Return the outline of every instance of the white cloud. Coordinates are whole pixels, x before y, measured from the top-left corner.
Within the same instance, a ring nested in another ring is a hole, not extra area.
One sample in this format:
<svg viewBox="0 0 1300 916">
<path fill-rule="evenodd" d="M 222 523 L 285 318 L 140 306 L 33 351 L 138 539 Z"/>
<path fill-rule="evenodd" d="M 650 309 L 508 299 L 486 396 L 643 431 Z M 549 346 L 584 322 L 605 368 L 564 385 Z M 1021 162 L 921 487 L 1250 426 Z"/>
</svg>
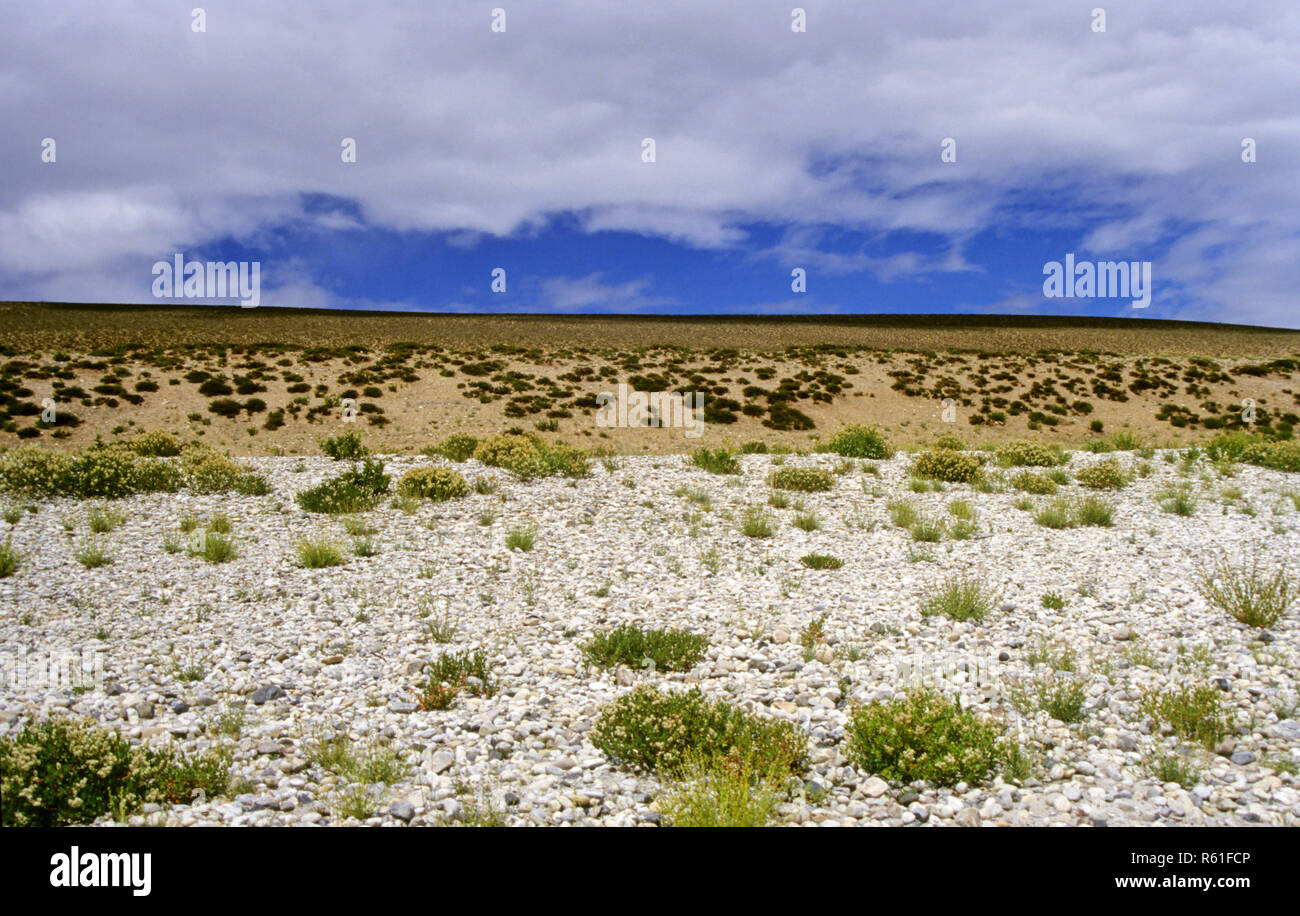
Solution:
<svg viewBox="0 0 1300 916">
<path fill-rule="evenodd" d="M 489 7 L 466 0 L 397 0 L 367 6 L 324 0 L 298 10 L 241 0 L 208 6 L 208 33 L 191 34 L 189 10 L 158 0 L 129 4 L 10 4 L 0 36 L 0 283 L 6 288 L 76 291 L 79 279 L 131 272 L 165 254 L 229 238 L 253 241 L 279 223 L 310 220 L 323 229 L 355 229 L 350 215 L 303 213 L 302 191 L 358 201 L 366 223 L 398 230 L 444 230 L 465 246 L 483 235 L 536 232 L 556 212 L 573 212 L 587 231 L 627 229 L 703 248 L 745 248 L 749 223 L 881 234 L 902 229 L 946 238 L 946 255 L 833 253 L 813 242 L 798 256 L 832 270 L 866 269 L 895 280 L 968 269 L 964 243 L 987 228 L 1066 226 L 1081 232 L 1079 250 L 1132 257 L 1174 245 L 1155 269 L 1207 314 L 1295 325 L 1296 240 L 1300 233 L 1300 69 L 1300 8 L 1288 0 L 1226 6 L 1213 0 L 1173 0 L 1110 7 L 1107 33 L 1089 31 L 1090 7 L 1066 0 L 970 0 L 964 3 L 863 4 L 858 0 L 826 0 L 809 9 L 809 33 L 790 33 L 788 8 L 737 0 L 710 4 L 665 0 L 640 8 L 566 0 L 521 0 L 509 6 L 507 34 L 488 31 Z M 553 291 L 559 303 L 600 288 L 599 271 Z M 1238 144 L 1247 135 L 1259 142 L 1259 163 L 1241 164 Z M 941 164 L 938 145 L 945 136 L 958 140 L 958 163 Z M 57 139 L 58 163 L 40 163 L 40 141 Z M 358 163 L 339 161 L 343 137 L 357 139 Z M 657 139 L 657 163 L 639 161 L 643 137 Z M 601 291 L 653 300 L 633 282 Z M 297 296 L 311 302 L 324 295 L 309 278 Z"/>
</svg>

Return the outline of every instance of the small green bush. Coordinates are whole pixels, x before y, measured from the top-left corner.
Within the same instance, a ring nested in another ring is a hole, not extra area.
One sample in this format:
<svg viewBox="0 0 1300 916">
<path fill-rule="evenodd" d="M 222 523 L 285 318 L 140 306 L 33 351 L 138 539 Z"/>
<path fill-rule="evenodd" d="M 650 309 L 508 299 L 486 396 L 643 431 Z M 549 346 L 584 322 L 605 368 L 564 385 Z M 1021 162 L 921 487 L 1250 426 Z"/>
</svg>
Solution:
<svg viewBox="0 0 1300 916">
<path fill-rule="evenodd" d="M 775 768 L 784 773 L 797 772 L 807 766 L 807 737 L 790 723 L 759 717 L 723 701 L 709 702 L 698 688 L 685 692 L 662 692 L 646 684 L 605 706 L 589 737 L 593 745 L 619 764 L 635 771 L 679 774 L 692 755 L 728 754 L 735 750 L 761 770 Z"/>
<path fill-rule="evenodd" d="M 995 593 L 980 580 L 974 577 L 954 576 L 946 580 L 923 599 L 920 610 L 923 617 L 941 615 L 956 620 L 982 620 L 997 603 Z"/>
<path fill-rule="evenodd" d="M 708 642 L 706 637 L 682 630 L 666 629 L 645 630 L 633 624 L 625 624 L 615 629 L 597 634 L 581 648 L 588 663 L 601 668 L 608 668 L 620 665 L 658 670 L 683 671 L 689 670 L 703 658 Z"/>
<path fill-rule="evenodd" d="M 469 491 L 468 484 L 460 473 L 451 469 L 431 466 L 412 469 L 404 474 L 398 483 L 396 489 L 399 496 L 425 498 L 438 502 L 465 496 Z"/>
<path fill-rule="evenodd" d="M 181 469 L 189 488 L 198 493 L 210 493 L 234 491 L 249 495 L 260 495 L 270 491 L 266 481 L 257 474 L 246 471 L 242 465 L 206 447 L 194 444 L 183 447 L 181 455 Z"/>
<path fill-rule="evenodd" d="M 447 709 L 461 692 L 467 692 L 475 696 L 492 697 L 497 689 L 490 676 L 490 667 L 485 653 L 481 651 L 470 652 L 466 651 L 445 653 L 425 668 L 427 677 L 420 691 L 419 706 L 424 711 Z"/>
<path fill-rule="evenodd" d="M 1055 481 L 1043 474 L 1026 471 L 1021 471 L 1011 478 L 1011 485 L 1017 490 L 1038 495 L 1051 495 L 1057 492 L 1058 487 Z"/>
<path fill-rule="evenodd" d="M 143 432 L 136 436 L 129 445 L 130 450 L 139 456 L 156 457 L 173 457 L 180 454 L 181 446 L 177 439 L 169 433 L 162 431 Z"/>
<path fill-rule="evenodd" d="M 355 431 L 348 431 L 337 436 L 319 439 L 319 443 L 323 452 L 333 460 L 355 460 L 363 458 L 369 455 L 369 451 L 364 445 L 360 434 Z"/>
<path fill-rule="evenodd" d="M 874 427 L 869 427 L 856 424 L 851 424 L 843 427 L 828 441 L 822 450 L 848 457 L 874 459 L 885 459 L 891 456 L 892 452 L 884 436 Z"/>
<path fill-rule="evenodd" d="M 982 466 L 978 457 L 971 454 L 949 450 L 934 450 L 920 453 L 909 472 L 916 477 L 953 483 L 971 483 L 982 477 Z"/>
<path fill-rule="evenodd" d="M 703 447 L 694 451 L 690 457 L 691 464 L 712 474 L 741 474 L 740 462 L 732 451 L 723 447 L 712 449 Z"/>
<path fill-rule="evenodd" d="M 307 512 L 331 514 L 348 514 L 367 511 L 378 505 L 388 490 L 390 479 L 384 472 L 382 462 L 368 458 L 360 468 L 356 467 L 296 495 L 296 503 Z"/>
<path fill-rule="evenodd" d="M 463 433 L 456 433 L 447 437 L 438 445 L 430 451 L 457 463 L 463 463 L 473 456 L 478 445 L 478 440 L 474 436 Z"/>
<path fill-rule="evenodd" d="M 689 753 L 680 773 L 657 800 L 666 827 L 762 827 L 771 822 L 777 807 L 785 797 L 789 772 L 774 764 L 762 769 L 750 756 L 735 750 L 725 753 Z"/>
<path fill-rule="evenodd" d="M 1250 445 L 1243 452 L 1241 458 L 1246 462 L 1270 469 L 1300 474 L 1300 442 L 1292 441 L 1279 441 L 1277 442 L 1261 442 Z"/>
<path fill-rule="evenodd" d="M 573 478 L 585 477 L 590 471 L 590 462 L 586 455 L 578 449 L 563 445 L 550 445 L 531 433 L 505 433 L 479 443 L 472 456 L 483 464 L 503 468 L 522 480 L 554 475 L 561 475 Z"/>
<path fill-rule="evenodd" d="M 1221 690 L 1210 684 L 1188 684 L 1162 690 L 1145 689 L 1139 705 L 1143 714 L 1151 718 L 1155 725 L 1168 724 L 1176 736 L 1186 740 L 1195 741 L 1210 749 L 1232 728 L 1228 712 L 1223 706 Z"/>
<path fill-rule="evenodd" d="M 6 539 L 0 546 L 0 579 L 11 577 L 19 568 L 23 559 L 22 555 L 11 546 L 10 540 Z"/>
<path fill-rule="evenodd" d="M 1274 625 L 1300 595 L 1300 589 L 1281 565 L 1270 568 L 1256 556 L 1245 566 L 1235 567 L 1225 557 L 1198 570 L 1196 583 L 1199 592 L 1210 604 L 1226 612 L 1235 619 L 1250 626 L 1263 628 Z"/>
<path fill-rule="evenodd" d="M 300 565 L 306 568 L 316 569 L 341 565 L 344 561 L 343 553 L 337 545 L 330 541 L 315 539 L 304 539 L 297 544 L 296 551 Z"/>
<path fill-rule="evenodd" d="M 800 561 L 803 566 L 810 569 L 821 570 L 832 570 L 842 568 L 845 562 L 842 559 L 829 555 L 814 553 L 801 557 Z"/>
<path fill-rule="evenodd" d="M 1069 459 L 1058 446 L 1050 446 L 1027 440 L 1020 440 L 1000 444 L 994 452 L 998 463 L 1004 466 L 1028 466 L 1051 467 L 1065 463 Z"/>
<path fill-rule="evenodd" d="M 771 473 L 767 481 L 770 486 L 777 489 L 808 492 L 827 491 L 833 489 L 835 484 L 835 476 L 828 471 L 812 468 L 782 467 Z"/>
<path fill-rule="evenodd" d="M 741 533 L 748 537 L 755 538 L 763 538 L 772 537 L 775 533 L 776 527 L 771 517 L 760 507 L 750 507 L 743 512 L 740 523 Z"/>
<path fill-rule="evenodd" d="M 1107 459 L 1079 470 L 1075 475 L 1076 479 L 1081 485 L 1094 489 L 1121 489 L 1128 485 L 1130 478 L 1121 468 L 1118 462 L 1114 459 Z"/>
<path fill-rule="evenodd" d="M 925 781 L 937 786 L 950 786 L 962 781 L 972 785 L 980 783 L 1008 759 L 1009 753 L 999 725 L 981 719 L 955 702 L 934 691 L 918 690 L 887 700 L 878 700 L 857 709 L 849 725 L 848 758 L 858 766 L 888 781 L 904 784 Z"/>
<path fill-rule="evenodd" d="M 79 718 L 59 716 L 30 723 L 17 734 L 0 738 L 0 822 L 14 826 L 53 826 L 91 823 L 103 815 L 132 812 L 144 803 L 190 804 L 195 789 L 201 789 L 211 798 L 225 793 L 229 782 L 229 757 L 214 751 L 186 758 L 169 749 L 157 751 L 132 746 L 116 732 Z"/>
</svg>

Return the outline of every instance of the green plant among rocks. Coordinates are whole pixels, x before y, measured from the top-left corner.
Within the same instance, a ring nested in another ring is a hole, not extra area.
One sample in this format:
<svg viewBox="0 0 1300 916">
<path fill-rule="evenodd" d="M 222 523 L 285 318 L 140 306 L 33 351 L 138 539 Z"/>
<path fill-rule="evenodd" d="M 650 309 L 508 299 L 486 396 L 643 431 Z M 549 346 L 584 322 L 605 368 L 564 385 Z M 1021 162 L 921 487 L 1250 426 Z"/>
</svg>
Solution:
<svg viewBox="0 0 1300 916">
<path fill-rule="evenodd" d="M 1268 566 L 1258 557 L 1253 557 L 1247 565 L 1234 566 L 1224 557 L 1201 568 L 1196 574 L 1196 586 L 1201 595 L 1212 605 L 1221 609 L 1240 622 L 1255 627 L 1264 628 L 1276 624 L 1300 595 L 1300 588 L 1282 566 Z"/>
<path fill-rule="evenodd" d="M 774 761 L 764 764 L 737 750 L 707 754 L 690 752 L 678 775 L 671 780 L 666 792 L 657 801 L 666 827 L 761 827 L 770 824 L 774 818 L 777 807 L 786 796 L 786 783 L 789 778 L 789 769 Z"/>
<path fill-rule="evenodd" d="M 295 500 L 301 508 L 308 512 L 328 514 L 352 514 L 372 510 L 382 501 L 389 488 L 390 478 L 384 471 L 383 462 L 376 460 L 368 459 L 359 467 L 355 467 L 296 495 Z"/>
<path fill-rule="evenodd" d="M 926 595 L 922 601 L 920 610 L 923 617 L 941 615 L 956 620 L 982 620 L 993 610 L 997 603 L 996 594 L 983 581 L 975 577 L 957 575 L 950 577 Z"/>
<path fill-rule="evenodd" d="M 1085 683 L 1079 678 L 1066 674 L 1054 672 L 1013 685 L 1009 693 L 1009 698 L 1013 706 L 1020 712 L 1026 714 L 1042 711 L 1052 718 L 1067 724 L 1075 723 L 1085 718 L 1087 694 Z"/>
<path fill-rule="evenodd" d="M 522 480 L 557 475 L 573 478 L 586 477 L 590 472 L 590 459 L 580 450 L 560 444 L 549 444 L 532 433 L 506 433 L 478 443 L 472 456 L 483 464 L 503 468 Z"/>
<path fill-rule="evenodd" d="M 1020 491 L 1037 495 L 1052 495 L 1056 493 L 1058 488 L 1056 482 L 1044 474 L 1027 471 L 1022 471 L 1013 476 L 1010 480 L 1011 486 Z"/>
<path fill-rule="evenodd" d="M 1068 462 L 1068 458 L 1059 447 L 1026 440 L 1019 440 L 1000 444 L 995 451 L 996 460 L 1004 467 L 1023 466 L 1054 467 Z"/>
<path fill-rule="evenodd" d="M 755 538 L 766 538 L 771 537 L 775 534 L 776 528 L 774 521 L 761 507 L 750 507 L 743 512 L 740 523 L 740 530 L 746 537 Z"/>
<path fill-rule="evenodd" d="M 420 709 L 426 711 L 448 709 L 461 693 L 490 698 L 498 689 L 491 679 L 487 655 L 482 651 L 465 651 L 449 652 L 443 654 L 426 668 L 426 680 L 418 691 L 418 704 Z"/>
<path fill-rule="evenodd" d="M 950 786 L 962 781 L 972 785 L 980 784 L 1008 760 L 1010 749 L 999 724 L 982 718 L 936 691 L 914 690 L 896 698 L 874 701 L 857 709 L 848 726 L 847 756 L 855 765 L 888 781 L 901 784 L 923 781 L 938 786 Z"/>
<path fill-rule="evenodd" d="M 807 736 L 790 723 L 752 714 L 724 701 L 709 701 L 697 687 L 685 692 L 663 692 L 645 684 L 605 706 L 589 737 L 594 746 L 620 765 L 631 770 L 671 775 L 682 773 L 692 758 L 737 753 L 758 771 L 800 772 L 808 763 Z"/>
<path fill-rule="evenodd" d="M 825 445 L 821 450 L 846 457 L 872 459 L 888 459 L 893 453 L 884 436 L 876 428 L 855 424 L 850 424 L 841 428 Z"/>
<path fill-rule="evenodd" d="M 625 624 L 614 629 L 594 635 L 582 648 L 583 657 L 591 664 L 600 668 L 609 668 L 624 665 L 634 668 L 648 668 L 653 670 L 688 671 L 703 658 L 708 645 L 707 637 L 677 629 L 656 629 L 646 630 L 633 624 Z"/>
<path fill-rule="evenodd" d="M 463 476 L 457 471 L 448 468 L 431 466 L 412 469 L 404 474 L 397 484 L 396 491 L 399 496 L 420 498 L 440 502 L 462 497 L 468 494 L 469 487 Z"/>
<path fill-rule="evenodd" d="M 1223 706 L 1221 693 L 1213 684 L 1186 684 L 1161 690 L 1145 689 L 1139 705 L 1143 714 L 1152 720 L 1156 727 L 1167 726 L 1179 737 L 1211 748 L 1232 729 L 1228 712 Z"/>
<path fill-rule="evenodd" d="M 299 563 L 304 568 L 316 569 L 341 565 L 344 561 L 342 550 L 334 542 L 320 539 L 304 539 L 297 544 L 296 551 Z"/>
<path fill-rule="evenodd" d="M 11 546 L 11 538 L 7 538 L 4 542 L 0 544 L 0 579 L 8 578 L 14 575 L 22 564 L 23 556 Z"/>
<path fill-rule="evenodd" d="M 816 553 L 810 553 L 800 558 L 800 564 L 807 568 L 817 570 L 833 570 L 842 568 L 844 564 L 843 559 L 828 555 Z"/>
<path fill-rule="evenodd" d="M 1117 490 L 1126 487 L 1130 482 L 1130 476 L 1123 471 L 1116 459 L 1107 459 L 1081 469 L 1075 473 L 1075 478 L 1081 485 L 1093 489 L 1106 489 Z"/>
<path fill-rule="evenodd" d="M 741 473 L 741 467 L 737 455 L 729 449 L 722 447 L 714 449 L 702 447 L 693 452 L 690 457 L 690 463 L 694 466 L 710 473 L 722 475 L 732 475 Z"/>
<path fill-rule="evenodd" d="M 451 461 L 462 463 L 468 460 L 473 456 L 478 444 L 477 438 L 471 435 L 463 433 L 457 433 L 448 436 L 438 445 L 425 450 L 425 454 L 430 456 L 439 455 Z"/>
<path fill-rule="evenodd" d="M 972 454 L 946 449 L 938 449 L 920 453 L 909 472 L 916 477 L 952 483 L 972 483 L 980 479 L 983 473 L 982 464 L 978 456 Z"/>
<path fill-rule="evenodd" d="M 324 454 L 334 460 L 355 460 L 363 458 L 370 454 L 369 449 L 363 444 L 361 435 L 355 431 L 349 431 L 334 437 L 320 438 L 319 444 Z"/>
<path fill-rule="evenodd" d="M 115 731 L 73 716 L 56 716 L 30 723 L 17 733 L 0 738 L 0 821 L 9 826 L 52 826 L 90 823 L 107 814 L 118 816 L 135 811 L 144 803 L 189 804 L 198 789 L 211 798 L 225 793 L 229 783 L 229 756 L 218 751 L 187 757 L 169 749 L 156 751 L 131 745 Z"/>
</svg>

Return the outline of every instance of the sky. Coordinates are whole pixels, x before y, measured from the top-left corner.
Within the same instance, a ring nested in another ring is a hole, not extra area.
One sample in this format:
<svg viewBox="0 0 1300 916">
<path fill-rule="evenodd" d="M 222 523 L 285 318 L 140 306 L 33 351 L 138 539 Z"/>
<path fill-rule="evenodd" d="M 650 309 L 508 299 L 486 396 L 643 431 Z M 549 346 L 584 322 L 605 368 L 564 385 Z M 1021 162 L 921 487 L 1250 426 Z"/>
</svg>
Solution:
<svg viewBox="0 0 1300 916">
<path fill-rule="evenodd" d="M 1129 2 L 1029 0 L 771 2 L 524 0 L 383 2 L 50 2 L 0 5 L 0 299 L 154 303 L 155 263 L 174 260 L 258 262 L 263 306 L 480 312 L 621 313 L 973 313 L 1118 316 L 1300 327 L 1300 4 L 1294 0 Z M 1143 309 L 1126 296 L 1047 298 L 1044 267 L 1069 255 L 1077 262 L 1150 262 L 1151 300 Z"/>
</svg>

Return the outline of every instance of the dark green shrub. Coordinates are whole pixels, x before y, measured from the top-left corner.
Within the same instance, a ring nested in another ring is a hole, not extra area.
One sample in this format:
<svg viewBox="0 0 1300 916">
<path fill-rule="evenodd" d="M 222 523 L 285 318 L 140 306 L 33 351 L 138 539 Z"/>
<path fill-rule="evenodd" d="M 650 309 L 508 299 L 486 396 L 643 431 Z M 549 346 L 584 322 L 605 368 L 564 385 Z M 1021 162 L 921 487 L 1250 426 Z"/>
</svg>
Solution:
<svg viewBox="0 0 1300 916">
<path fill-rule="evenodd" d="M 143 803 L 174 804 L 191 802 L 194 789 L 201 789 L 211 798 L 227 790 L 229 762 L 225 756 L 214 752 L 186 758 L 169 749 L 158 751 L 132 746 L 116 732 L 89 721 L 61 715 L 29 724 L 17 735 L 0 738 L 0 820 L 7 826 L 49 826 L 90 823 L 102 815 L 133 811 Z"/>
<path fill-rule="evenodd" d="M 355 431 L 349 431 L 333 437 L 319 439 L 320 448 L 327 456 L 334 460 L 355 460 L 363 458 L 369 455 L 369 451 L 364 445 L 360 434 Z"/>
<path fill-rule="evenodd" d="M 635 668 L 652 668 L 656 670 L 684 671 L 692 668 L 703 657 L 708 644 L 706 637 L 681 630 L 665 629 L 644 630 L 634 624 L 626 624 L 607 632 L 598 633 L 582 647 L 584 657 L 593 665 L 604 668 L 626 665 Z"/>
<path fill-rule="evenodd" d="M 368 458 L 360 468 L 355 467 L 314 487 L 296 494 L 295 500 L 304 511 L 331 514 L 347 514 L 367 511 L 377 506 L 388 490 L 390 479 L 383 471 L 383 462 Z"/>
<path fill-rule="evenodd" d="M 693 452 L 690 459 L 692 465 L 714 474 L 741 474 L 740 462 L 732 451 L 723 447 L 712 449 L 702 447 Z"/>
<path fill-rule="evenodd" d="M 828 441 L 822 450 L 848 457 L 876 459 L 886 459 L 892 455 L 892 451 L 883 435 L 874 426 L 870 427 L 857 424 L 851 424 L 843 427 Z"/>
</svg>

